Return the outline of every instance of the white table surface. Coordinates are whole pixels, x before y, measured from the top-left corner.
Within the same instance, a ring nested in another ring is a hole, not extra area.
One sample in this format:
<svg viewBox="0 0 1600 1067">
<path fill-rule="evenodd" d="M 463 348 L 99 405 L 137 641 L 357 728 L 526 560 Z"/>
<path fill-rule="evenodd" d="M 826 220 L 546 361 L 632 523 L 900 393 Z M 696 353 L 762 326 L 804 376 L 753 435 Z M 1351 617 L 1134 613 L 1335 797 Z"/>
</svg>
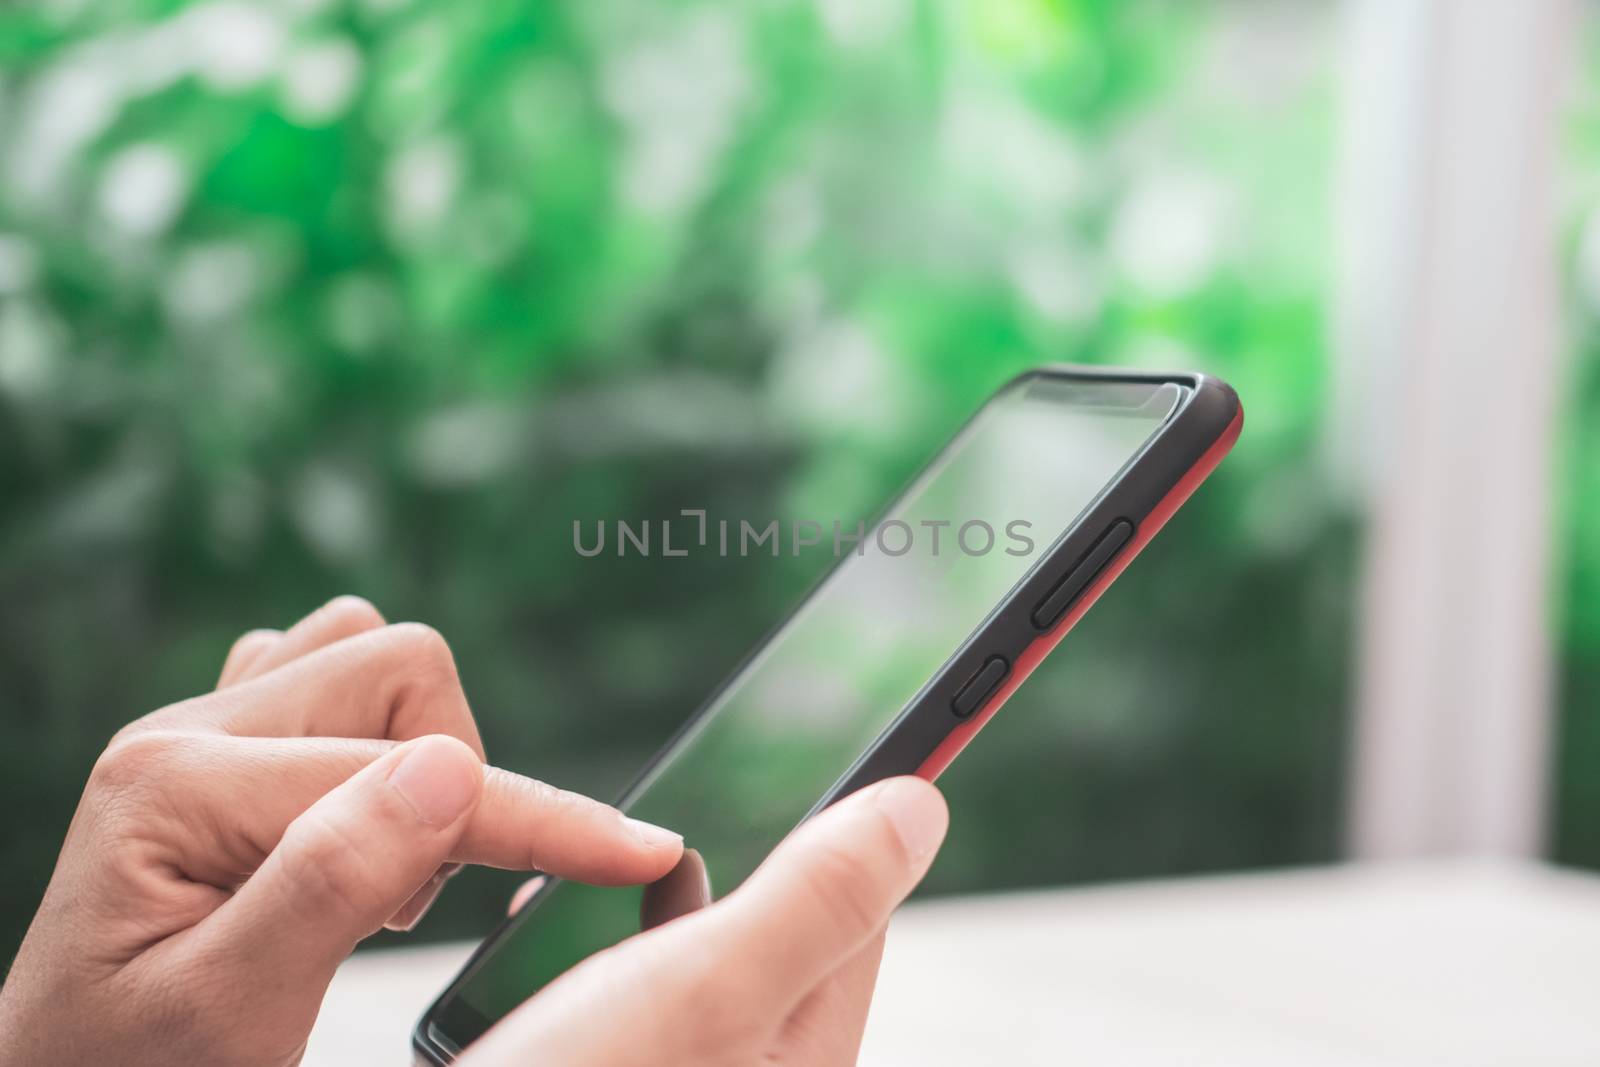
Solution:
<svg viewBox="0 0 1600 1067">
<path fill-rule="evenodd" d="M 1452 1067 L 1600 1065 L 1600 878 L 1532 866 L 1449 863 L 1388 867 L 1351 867 L 937 900 L 905 907 L 893 925 L 861 1062 L 869 1067 L 970 1067 L 974 1064 L 1261 1065 L 1448 1065 Z M 406 1064 L 408 1027 L 471 947 L 453 944 L 358 954 L 340 970 L 311 1041 L 305 1065 Z"/>
</svg>

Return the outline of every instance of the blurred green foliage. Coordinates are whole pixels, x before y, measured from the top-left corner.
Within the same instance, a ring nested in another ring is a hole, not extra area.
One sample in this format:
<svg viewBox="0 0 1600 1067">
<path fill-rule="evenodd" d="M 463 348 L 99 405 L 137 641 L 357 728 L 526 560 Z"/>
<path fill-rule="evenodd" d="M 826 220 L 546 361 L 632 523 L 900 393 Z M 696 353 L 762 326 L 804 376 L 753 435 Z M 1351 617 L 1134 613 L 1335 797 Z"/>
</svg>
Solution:
<svg viewBox="0 0 1600 1067">
<path fill-rule="evenodd" d="M 668 517 L 689 506 L 727 517 L 867 516 L 991 390 L 1019 369 L 1048 360 L 1201 368 L 1223 375 L 1243 394 L 1248 428 L 1232 459 L 948 775 L 955 830 L 929 885 L 943 891 L 1330 859 L 1336 848 L 1352 537 L 1312 454 L 1325 370 L 1321 334 L 1330 105 L 1327 13 L 1319 6 L 1093 0 L 594 0 L 529 6 L 497 0 L 132 0 L 94 5 L 59 0 L 0 8 L 0 768 L 7 818 L 0 940 L 21 936 L 95 753 L 123 721 L 209 686 L 234 635 L 291 621 L 339 591 L 366 594 L 393 618 L 424 618 L 448 635 L 495 760 L 602 796 L 616 790 L 813 580 L 827 558 L 578 559 L 570 545 L 572 519 Z M 503 905 L 506 878 L 477 872 L 461 878 L 425 932 L 480 934 Z"/>
</svg>

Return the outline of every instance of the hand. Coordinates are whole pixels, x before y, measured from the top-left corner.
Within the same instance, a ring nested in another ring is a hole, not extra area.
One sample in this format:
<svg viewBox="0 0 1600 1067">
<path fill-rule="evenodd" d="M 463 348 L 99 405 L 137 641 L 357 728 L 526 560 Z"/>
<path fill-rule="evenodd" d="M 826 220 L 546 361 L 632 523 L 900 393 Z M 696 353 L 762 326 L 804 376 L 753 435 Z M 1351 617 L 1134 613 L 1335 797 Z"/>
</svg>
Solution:
<svg viewBox="0 0 1600 1067">
<path fill-rule="evenodd" d="M 285 632 L 254 631 L 234 645 L 215 692 L 157 711 L 123 729 L 95 764 L 46 893 L 0 996 L 0 1064 L 132 1064 L 283 1065 L 297 1063 L 334 969 L 359 941 L 385 924 L 407 928 L 417 921 L 457 863 L 539 870 L 605 885 L 652 881 L 674 867 L 682 851 L 678 835 L 626 819 L 611 807 L 484 765 L 482 746 L 444 640 L 420 624 L 388 625 L 365 601 L 342 597 Z"/>
<path fill-rule="evenodd" d="M 574 1067 L 677 1065 L 745 1067 L 755 1063 L 813 1067 L 855 1063 L 889 915 L 926 872 L 947 828 L 947 812 L 937 789 L 918 778 L 895 778 L 846 798 L 798 828 L 743 885 L 720 902 L 643 933 L 580 964 L 546 988 L 475 1043 L 459 1061 L 461 1067 L 522 1067 L 530 1063 L 557 1063 Z"/>
</svg>

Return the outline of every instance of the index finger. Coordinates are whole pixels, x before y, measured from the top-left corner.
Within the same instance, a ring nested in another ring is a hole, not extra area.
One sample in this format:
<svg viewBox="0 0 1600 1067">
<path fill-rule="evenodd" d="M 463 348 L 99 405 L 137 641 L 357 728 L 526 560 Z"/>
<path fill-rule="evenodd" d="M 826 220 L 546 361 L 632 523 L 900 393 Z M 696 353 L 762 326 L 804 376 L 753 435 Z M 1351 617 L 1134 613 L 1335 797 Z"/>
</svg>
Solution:
<svg viewBox="0 0 1600 1067">
<path fill-rule="evenodd" d="M 172 783 L 171 803 L 194 816 L 177 842 L 184 872 L 194 880 L 229 888 L 258 866 L 277 845 L 291 823 L 324 796 L 399 745 L 392 741 L 327 738 L 236 738 L 206 734 L 149 733 L 124 744 L 101 774 Z M 448 858 L 454 862 L 542 872 L 595 884 L 624 885 L 651 881 L 670 871 L 682 852 L 681 837 L 667 830 L 628 818 L 609 804 L 498 768 L 484 767 L 481 797 Z"/>
</svg>

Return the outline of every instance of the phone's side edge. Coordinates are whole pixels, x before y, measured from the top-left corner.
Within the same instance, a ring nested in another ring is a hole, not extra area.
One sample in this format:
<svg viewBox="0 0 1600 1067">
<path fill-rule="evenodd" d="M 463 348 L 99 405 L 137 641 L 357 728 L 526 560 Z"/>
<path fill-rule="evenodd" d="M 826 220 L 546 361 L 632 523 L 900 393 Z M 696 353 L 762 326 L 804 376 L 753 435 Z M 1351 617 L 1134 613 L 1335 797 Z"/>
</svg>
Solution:
<svg viewBox="0 0 1600 1067">
<path fill-rule="evenodd" d="M 952 762 L 1059 643 L 1228 454 L 1243 428 L 1243 412 L 1231 389 L 1214 379 L 1204 378 L 1198 382 L 1200 390 L 1219 390 L 1221 401 L 1230 405 L 1232 416 L 1209 447 L 1136 526 L 1134 536 L 1079 597 L 1055 627 L 1037 637 L 1017 659 L 1000 687 L 979 711 L 957 724 L 914 773 L 921 777 L 934 781 Z"/>
</svg>

